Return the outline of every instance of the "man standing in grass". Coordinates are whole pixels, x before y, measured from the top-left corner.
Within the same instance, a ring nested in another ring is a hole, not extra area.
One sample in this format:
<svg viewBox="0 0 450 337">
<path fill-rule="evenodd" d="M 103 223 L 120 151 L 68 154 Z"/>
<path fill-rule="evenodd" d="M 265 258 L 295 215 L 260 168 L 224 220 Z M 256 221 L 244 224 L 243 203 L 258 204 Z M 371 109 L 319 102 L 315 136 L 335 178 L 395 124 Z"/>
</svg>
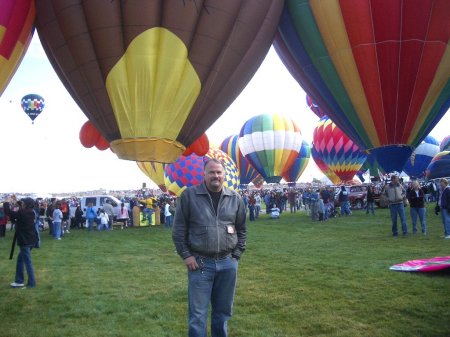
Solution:
<svg viewBox="0 0 450 337">
<path fill-rule="evenodd" d="M 204 165 L 204 183 L 186 189 L 181 196 L 176 209 L 172 236 L 177 252 L 184 261 L 188 271 L 189 337 L 207 337 L 207 329 L 208 307 L 211 302 L 211 331 L 212 337 L 227 337 L 227 323 L 231 316 L 237 278 L 238 260 L 245 249 L 246 239 L 246 214 L 244 202 L 239 194 L 223 186 L 225 168 L 223 163 L 216 159 L 209 159 Z"/>
<path fill-rule="evenodd" d="M 401 222 L 403 235 L 407 236 L 408 231 L 404 209 L 404 200 L 406 197 L 406 193 L 403 187 L 399 182 L 398 173 L 391 173 L 391 182 L 385 186 L 385 188 L 383 192 L 387 198 L 389 205 L 390 212 L 392 224 L 392 232 L 394 237 L 398 237 L 397 218 L 397 214 L 399 215 Z"/>
</svg>

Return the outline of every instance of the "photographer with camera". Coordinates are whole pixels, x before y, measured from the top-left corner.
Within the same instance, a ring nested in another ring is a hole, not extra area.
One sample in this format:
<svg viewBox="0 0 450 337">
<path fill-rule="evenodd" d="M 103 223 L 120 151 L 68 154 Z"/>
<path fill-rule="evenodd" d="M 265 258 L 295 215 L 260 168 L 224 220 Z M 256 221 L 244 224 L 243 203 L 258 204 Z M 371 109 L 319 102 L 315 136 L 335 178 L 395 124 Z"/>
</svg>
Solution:
<svg viewBox="0 0 450 337">
<path fill-rule="evenodd" d="M 435 209 L 436 216 L 440 211 L 444 228 L 444 239 L 450 239 L 450 188 L 448 185 L 448 180 L 444 178 L 440 180 L 440 190 L 438 195 L 437 202 Z"/>
</svg>

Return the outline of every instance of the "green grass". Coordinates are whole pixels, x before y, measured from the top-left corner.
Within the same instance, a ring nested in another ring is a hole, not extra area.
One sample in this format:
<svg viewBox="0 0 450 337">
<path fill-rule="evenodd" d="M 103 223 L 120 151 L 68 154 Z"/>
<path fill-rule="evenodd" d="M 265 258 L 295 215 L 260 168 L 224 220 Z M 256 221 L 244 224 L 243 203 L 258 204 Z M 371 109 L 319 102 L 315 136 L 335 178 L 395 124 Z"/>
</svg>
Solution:
<svg viewBox="0 0 450 337">
<path fill-rule="evenodd" d="M 233 317 L 229 324 L 230 337 L 367 336 L 420 336 L 433 337 L 450 336 L 450 272 L 426 274 L 389 271 L 389 266 L 411 259 L 450 255 L 450 240 L 444 240 L 441 219 L 433 214 L 430 207 L 428 215 L 429 234 L 395 238 L 390 234 L 390 222 L 387 210 L 377 210 L 376 216 L 367 216 L 362 212 L 354 212 L 352 216 L 333 219 L 327 222 L 313 222 L 302 213 L 293 214 L 283 213 L 280 220 L 269 220 L 265 214 L 257 221 L 248 223 L 249 230 L 247 249 L 240 263 L 238 284 Z M 8 260 L 12 232 L 7 231 L 7 237 L 0 240 L 0 298 L 1 336 L 46 336 L 131 336 L 174 337 L 187 335 L 187 312 L 186 271 L 171 242 L 171 232 L 158 227 L 99 232 L 74 231 L 59 241 L 54 241 L 44 231 L 42 248 L 32 251 L 37 280 L 37 288 L 24 290 L 8 288 L 14 277 L 15 261 Z"/>
</svg>

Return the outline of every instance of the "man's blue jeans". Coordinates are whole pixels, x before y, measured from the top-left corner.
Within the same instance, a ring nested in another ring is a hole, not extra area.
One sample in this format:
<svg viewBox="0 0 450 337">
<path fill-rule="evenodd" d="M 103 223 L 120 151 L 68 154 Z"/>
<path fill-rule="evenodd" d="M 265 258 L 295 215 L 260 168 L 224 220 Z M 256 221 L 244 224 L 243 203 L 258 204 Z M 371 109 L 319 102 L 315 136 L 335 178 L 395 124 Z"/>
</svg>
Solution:
<svg viewBox="0 0 450 337">
<path fill-rule="evenodd" d="M 397 218 L 397 214 L 399 215 L 402 226 L 402 231 L 404 235 L 408 235 L 408 230 L 404 211 L 404 207 L 403 203 L 396 203 L 398 204 L 393 204 L 389 205 L 390 212 L 391 216 L 392 226 L 392 232 L 394 236 L 398 236 Z"/>
<path fill-rule="evenodd" d="M 341 215 L 350 215 L 351 213 L 350 209 L 350 205 L 349 201 L 343 201 L 341 204 Z"/>
<path fill-rule="evenodd" d="M 422 233 L 426 233 L 427 228 L 426 227 L 426 210 L 425 208 L 421 208 L 411 207 L 410 209 L 410 213 L 412 221 L 413 229 L 413 233 L 416 234 L 417 232 L 417 218 L 418 216 L 421 224 Z"/>
<path fill-rule="evenodd" d="M 35 279 L 34 271 L 32 263 L 31 255 L 31 251 L 33 247 L 32 245 L 26 245 L 24 246 L 20 246 L 20 252 L 17 258 L 16 269 L 15 282 L 24 284 L 24 267 L 26 268 L 28 277 L 28 281 L 26 285 L 28 287 L 35 287 L 36 284 Z"/>
<path fill-rule="evenodd" d="M 442 209 L 441 207 L 441 215 L 444 228 L 444 235 L 446 236 L 450 235 L 450 211 L 446 209 Z"/>
<path fill-rule="evenodd" d="M 200 268 L 195 271 L 188 271 L 188 291 L 189 313 L 189 337 L 207 337 L 207 323 L 209 302 L 211 305 L 211 337 L 227 337 L 227 322 L 231 317 L 237 276 L 238 262 L 230 256 L 219 260 L 197 257 L 197 262 Z"/>
<path fill-rule="evenodd" d="M 53 235 L 55 239 L 59 239 L 61 236 L 61 222 L 53 222 Z"/>
<path fill-rule="evenodd" d="M 149 224 L 152 224 L 152 216 L 154 212 L 155 211 L 151 208 L 146 208 L 148 207 L 144 208 L 143 212 L 144 216 L 144 220 L 147 219 Z"/>
</svg>

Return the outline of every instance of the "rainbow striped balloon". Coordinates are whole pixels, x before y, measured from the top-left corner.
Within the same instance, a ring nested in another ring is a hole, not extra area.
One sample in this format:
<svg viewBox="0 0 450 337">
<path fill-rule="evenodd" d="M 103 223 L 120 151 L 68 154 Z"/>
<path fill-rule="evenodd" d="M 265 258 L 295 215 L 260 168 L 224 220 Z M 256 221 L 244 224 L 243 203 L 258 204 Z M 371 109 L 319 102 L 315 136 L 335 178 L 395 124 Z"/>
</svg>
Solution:
<svg viewBox="0 0 450 337">
<path fill-rule="evenodd" d="M 429 179 L 435 179 L 439 178 L 450 177 L 450 151 L 444 151 L 440 152 L 433 158 L 426 171 L 426 177 Z"/>
<path fill-rule="evenodd" d="M 309 144 L 303 140 L 298 157 L 296 159 L 289 169 L 289 170 L 283 173 L 283 178 L 286 182 L 290 183 L 294 183 L 300 178 L 307 166 L 309 162 L 311 154 L 311 150 Z"/>
<path fill-rule="evenodd" d="M 283 116 L 277 115 L 262 114 L 254 117 L 245 122 L 241 129 L 239 136 L 239 146 L 242 152 L 245 157 L 264 179 L 268 183 L 279 183 L 282 178 L 282 174 L 290 168 L 298 156 L 302 141 L 300 129 L 292 119 Z"/>
</svg>

